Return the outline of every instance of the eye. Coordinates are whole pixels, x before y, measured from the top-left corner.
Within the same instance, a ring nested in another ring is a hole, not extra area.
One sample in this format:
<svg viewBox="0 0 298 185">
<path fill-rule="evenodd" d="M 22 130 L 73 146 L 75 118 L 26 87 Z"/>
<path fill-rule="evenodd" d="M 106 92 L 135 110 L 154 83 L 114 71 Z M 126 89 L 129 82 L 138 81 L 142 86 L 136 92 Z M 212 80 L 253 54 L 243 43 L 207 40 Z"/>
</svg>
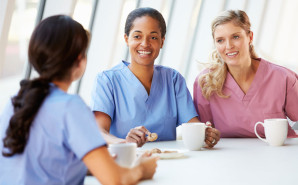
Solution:
<svg viewBox="0 0 298 185">
<path fill-rule="evenodd" d="M 215 42 L 220 43 L 224 42 L 223 41 L 223 39 L 219 39 Z"/>
<path fill-rule="evenodd" d="M 235 39 L 239 39 L 240 37 L 236 35 L 232 37 Z"/>
<path fill-rule="evenodd" d="M 151 37 L 152 40 L 157 40 L 159 38 L 155 37 Z"/>
<path fill-rule="evenodd" d="M 138 35 L 134 35 L 133 38 L 135 39 L 139 39 L 141 37 Z"/>
</svg>

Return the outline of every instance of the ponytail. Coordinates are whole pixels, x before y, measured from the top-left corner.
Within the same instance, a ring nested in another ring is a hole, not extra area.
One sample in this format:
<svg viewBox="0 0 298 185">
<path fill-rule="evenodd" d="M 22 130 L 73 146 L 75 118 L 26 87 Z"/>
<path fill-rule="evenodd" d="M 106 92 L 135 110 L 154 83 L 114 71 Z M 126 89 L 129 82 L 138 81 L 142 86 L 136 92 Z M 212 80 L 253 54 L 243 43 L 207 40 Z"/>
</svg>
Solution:
<svg viewBox="0 0 298 185">
<path fill-rule="evenodd" d="M 4 147 L 8 149 L 8 151 L 2 151 L 2 155 L 9 157 L 15 154 L 22 153 L 24 150 L 30 133 L 30 129 L 33 121 L 41 105 L 46 97 L 49 93 L 50 84 L 48 83 L 51 81 L 43 78 L 38 78 L 33 80 L 22 80 L 20 83 L 21 88 L 16 96 L 12 98 L 12 102 L 14 109 L 14 113 L 10 120 L 9 125 L 6 131 L 6 136 L 3 140 Z"/>
</svg>

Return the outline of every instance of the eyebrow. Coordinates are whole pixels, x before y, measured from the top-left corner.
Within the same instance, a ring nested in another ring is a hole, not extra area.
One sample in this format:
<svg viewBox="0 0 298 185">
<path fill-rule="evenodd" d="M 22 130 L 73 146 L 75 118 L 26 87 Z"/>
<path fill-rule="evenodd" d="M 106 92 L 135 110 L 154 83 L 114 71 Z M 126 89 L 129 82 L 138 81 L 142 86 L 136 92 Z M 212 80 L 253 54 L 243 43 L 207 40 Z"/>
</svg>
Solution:
<svg viewBox="0 0 298 185">
<path fill-rule="evenodd" d="M 158 34 L 158 32 L 156 31 L 152 31 L 151 34 Z M 137 30 L 136 31 L 135 29 L 134 34 L 135 32 L 142 33 L 141 31 Z"/>
<path fill-rule="evenodd" d="M 242 32 L 236 32 L 234 33 L 230 34 L 233 35 L 241 33 Z M 216 37 L 215 39 L 219 39 L 223 38 L 221 35 L 220 37 Z"/>
</svg>

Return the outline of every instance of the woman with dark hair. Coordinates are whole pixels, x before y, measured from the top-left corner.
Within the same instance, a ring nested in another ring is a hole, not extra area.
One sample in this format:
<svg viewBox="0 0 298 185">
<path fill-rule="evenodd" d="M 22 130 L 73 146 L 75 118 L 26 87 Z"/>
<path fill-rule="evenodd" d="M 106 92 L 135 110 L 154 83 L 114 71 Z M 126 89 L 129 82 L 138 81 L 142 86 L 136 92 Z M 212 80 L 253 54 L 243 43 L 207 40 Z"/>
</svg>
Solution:
<svg viewBox="0 0 298 185">
<path fill-rule="evenodd" d="M 94 112 L 98 123 L 103 130 L 104 136 L 108 142 L 112 143 L 123 142 L 136 142 L 140 148 L 148 140 L 146 135 L 150 136 L 152 131 L 158 135 L 157 141 L 176 139 L 176 127 L 187 122 L 199 122 L 193 102 L 185 81 L 181 74 L 175 70 L 170 68 L 158 65 L 154 65 L 154 61 L 158 57 L 160 50 L 163 46 L 166 32 L 166 25 L 163 17 L 160 12 L 152 8 L 139 8 L 132 11 L 128 16 L 126 21 L 124 38 L 129 50 L 131 58 L 131 63 L 123 61 L 120 64 L 109 70 L 101 72 L 97 77 L 92 94 L 92 100 L 91 107 Z M 219 132 L 213 128 L 208 128 L 207 131 L 206 143 L 209 147 L 213 147 L 219 139 Z"/>
<path fill-rule="evenodd" d="M 227 10 L 215 18 L 211 25 L 213 39 L 216 49 L 213 51 L 211 65 L 199 75 L 194 83 L 194 100 L 196 108 L 200 115 L 201 121 L 209 121 L 213 123 L 215 127 L 220 130 L 222 137 L 256 137 L 254 130 L 255 123 L 270 118 L 288 118 L 294 121 L 298 121 L 298 77 L 296 73 L 284 67 L 273 64 L 257 56 L 253 46 L 253 35 L 249 18 L 245 12 L 240 10 Z M 288 137 L 297 137 L 294 131 L 289 124 Z M 258 127 L 258 132 L 263 137 L 265 136 L 264 129 Z"/>
<path fill-rule="evenodd" d="M 0 122 L 1 153 L 0 158 L 0 184 L 83 184 L 87 169 L 85 165 L 102 184 L 135 184 L 141 179 L 152 178 L 156 167 L 156 158 L 142 159 L 141 163 L 132 169 L 123 168 L 117 165 L 107 150 L 105 141 L 99 131 L 93 114 L 78 95 L 68 95 L 67 91 L 72 82 L 83 75 L 86 65 L 86 51 L 89 43 L 88 32 L 77 22 L 68 16 L 58 15 L 44 19 L 35 29 L 31 37 L 29 45 L 29 61 L 40 75 L 37 79 L 20 81 L 21 87 L 18 93 L 6 107 L 2 115 Z"/>
</svg>

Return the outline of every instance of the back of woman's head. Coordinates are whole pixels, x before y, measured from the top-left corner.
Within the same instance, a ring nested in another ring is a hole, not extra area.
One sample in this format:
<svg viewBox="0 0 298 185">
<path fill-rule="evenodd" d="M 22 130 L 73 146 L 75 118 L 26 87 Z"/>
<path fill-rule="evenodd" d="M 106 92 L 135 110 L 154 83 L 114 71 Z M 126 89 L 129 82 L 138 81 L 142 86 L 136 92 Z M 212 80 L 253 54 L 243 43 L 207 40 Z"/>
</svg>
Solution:
<svg viewBox="0 0 298 185">
<path fill-rule="evenodd" d="M 14 154 L 21 153 L 24 151 L 29 135 L 31 125 L 42 103 L 48 94 L 50 86 L 49 83 L 53 81 L 69 81 L 71 77 L 71 73 L 74 66 L 80 64 L 79 56 L 84 57 L 87 49 L 89 40 L 87 31 L 77 22 L 68 16 L 62 15 L 57 15 L 45 19 L 39 23 L 33 32 L 30 40 L 28 52 L 29 57 L 29 61 L 40 76 L 38 78 L 31 80 L 22 80 L 20 84 L 21 88 L 16 96 L 12 98 L 12 102 L 14 109 L 14 113 L 10 120 L 9 125 L 6 131 L 6 136 L 3 140 L 5 150 L 1 151 L 4 156 L 13 156 Z"/>
<path fill-rule="evenodd" d="M 63 15 L 58 15 L 47 18 L 40 23 L 35 29 L 31 37 L 29 45 L 29 60 L 30 62 L 41 77 L 51 80 L 67 80 L 70 76 L 70 72 L 73 66 L 79 62 L 78 58 L 80 54 L 84 58 L 88 43 L 88 35 L 86 31 L 82 26 L 82 25 L 72 19 L 71 17 Z"/>
<path fill-rule="evenodd" d="M 127 17 L 125 25 L 125 33 L 128 37 L 133 25 L 135 19 L 145 16 L 148 16 L 158 21 L 161 33 L 162 38 L 164 38 L 166 34 L 166 24 L 164 19 L 161 13 L 155 9 L 149 7 L 146 7 L 142 8 L 138 8 L 129 13 L 129 14 Z"/>
</svg>

